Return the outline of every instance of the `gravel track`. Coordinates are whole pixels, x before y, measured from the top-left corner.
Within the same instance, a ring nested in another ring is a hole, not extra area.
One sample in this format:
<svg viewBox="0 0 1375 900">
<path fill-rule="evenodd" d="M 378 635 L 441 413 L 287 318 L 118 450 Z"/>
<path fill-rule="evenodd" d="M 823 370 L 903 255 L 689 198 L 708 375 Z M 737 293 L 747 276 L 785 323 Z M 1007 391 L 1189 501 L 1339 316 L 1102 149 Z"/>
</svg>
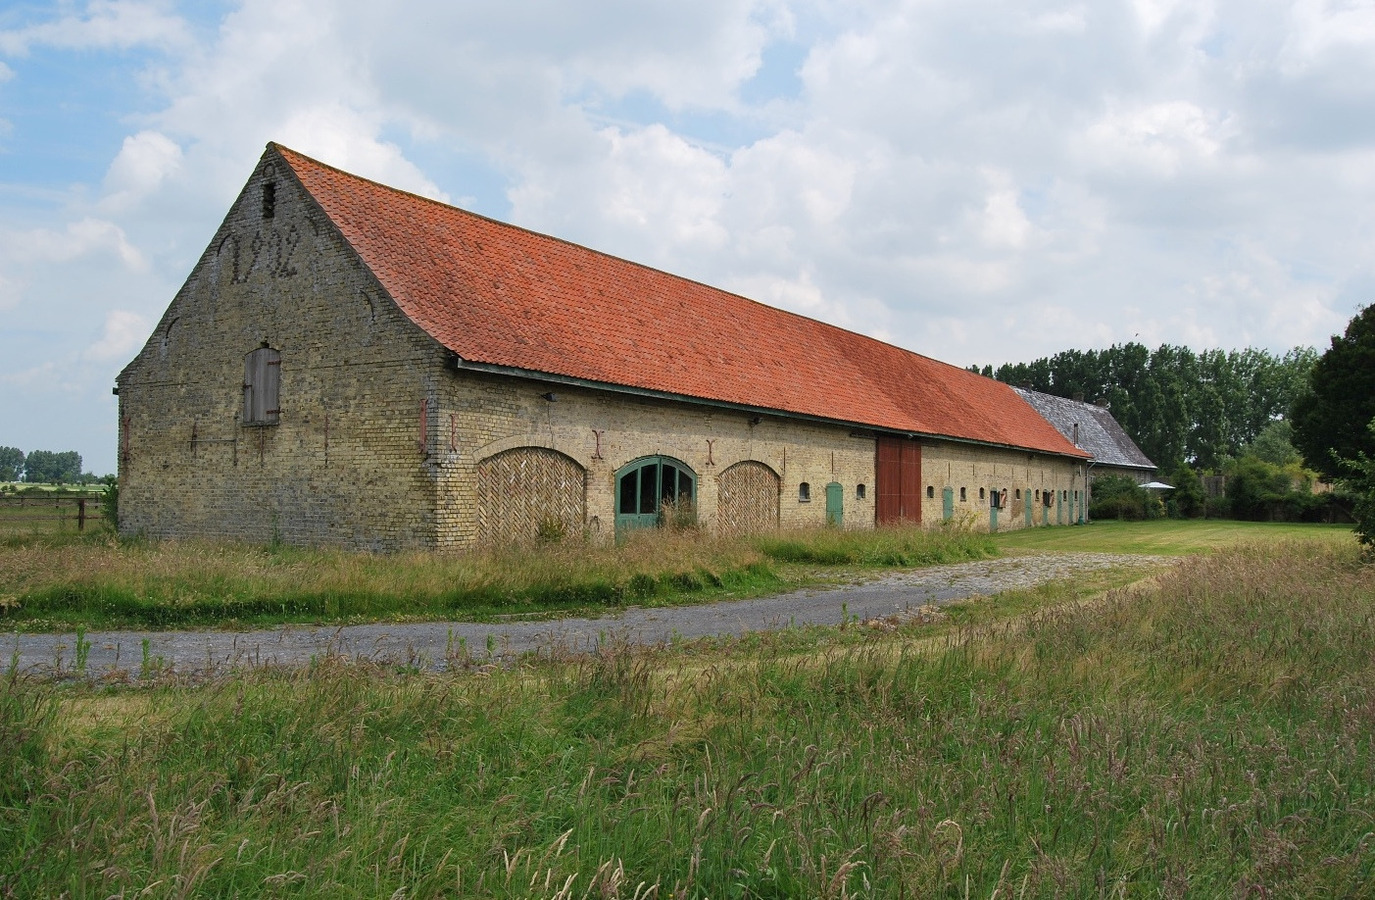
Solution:
<svg viewBox="0 0 1375 900">
<path fill-rule="evenodd" d="M 538 650 L 585 652 L 610 639 L 648 646 L 673 640 L 732 635 L 806 625 L 828 625 L 916 614 L 923 606 L 936 606 L 1112 568 L 1155 568 L 1178 561 L 1169 557 L 1091 553 L 1037 553 L 969 563 L 944 565 L 890 574 L 861 584 L 804 589 L 767 597 L 660 608 L 627 607 L 600 617 L 476 624 L 459 622 L 389 623 L 342 626 L 288 626 L 246 631 L 90 631 L 86 675 L 119 679 L 139 675 L 148 660 L 159 672 L 201 676 L 218 674 L 242 667 L 300 665 L 330 653 L 362 660 L 444 669 L 449 654 L 464 646 L 472 657 L 486 660 L 490 646 L 498 659 Z M 75 634 L 9 634 L 0 636 L 0 644 L 22 673 L 44 676 L 71 674 L 76 660 Z"/>
</svg>

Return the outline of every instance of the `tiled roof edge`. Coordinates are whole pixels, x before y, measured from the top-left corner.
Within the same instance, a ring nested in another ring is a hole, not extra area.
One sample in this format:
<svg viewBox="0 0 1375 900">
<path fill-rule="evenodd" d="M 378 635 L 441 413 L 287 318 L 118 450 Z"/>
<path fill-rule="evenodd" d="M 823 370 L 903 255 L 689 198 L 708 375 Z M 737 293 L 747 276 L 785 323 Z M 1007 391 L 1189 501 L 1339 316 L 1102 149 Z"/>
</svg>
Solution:
<svg viewBox="0 0 1375 900">
<path fill-rule="evenodd" d="M 557 236 L 508 222 L 383 183 L 329 164 L 275 142 L 269 142 L 267 146 L 278 153 L 304 191 L 310 193 L 291 164 L 289 157 L 294 156 L 348 178 L 366 182 L 383 190 L 486 221 L 498 227 L 521 232 L 543 240 L 549 240 L 631 266 L 655 272 L 663 276 L 731 296 L 769 311 L 809 322 L 829 330 L 848 335 L 854 335 L 920 358 L 960 373 L 977 377 L 987 377 L 951 363 L 819 319 L 766 303 L 728 289 L 585 245 Z M 325 216 L 329 218 L 312 194 L 312 200 Z"/>
<path fill-rule="evenodd" d="M 1087 462 L 1092 460 L 1091 454 L 1081 448 L 1074 448 L 1078 453 L 1059 452 L 1042 448 L 980 440 L 943 434 L 885 427 L 862 422 L 818 416 L 763 406 L 754 406 L 728 401 L 607 382 L 598 382 L 567 375 L 486 363 L 460 360 L 454 353 L 453 369 L 526 378 L 550 383 L 709 406 L 844 427 L 880 434 L 902 435 L 913 438 L 1011 450 L 1048 456 L 1058 456 Z"/>
</svg>

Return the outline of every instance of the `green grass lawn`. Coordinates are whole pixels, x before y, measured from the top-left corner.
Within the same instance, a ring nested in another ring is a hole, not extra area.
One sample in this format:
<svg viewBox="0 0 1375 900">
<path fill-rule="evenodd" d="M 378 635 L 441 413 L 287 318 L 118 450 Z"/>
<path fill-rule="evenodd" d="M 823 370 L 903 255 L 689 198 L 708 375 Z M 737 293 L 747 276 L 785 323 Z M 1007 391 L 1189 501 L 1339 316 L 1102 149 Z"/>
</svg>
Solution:
<svg viewBox="0 0 1375 900">
<path fill-rule="evenodd" d="M 1375 897 L 1375 656 L 1370 652 L 1375 566 L 1362 564 L 1354 543 L 1320 540 L 1244 545 L 1187 559 L 1151 581 L 1090 600 L 998 616 L 994 597 L 984 618 L 885 628 L 810 629 L 659 649 L 605 648 L 595 656 L 532 660 L 518 667 L 420 674 L 325 659 L 307 670 L 241 672 L 210 683 L 102 687 L 0 680 L 0 896 L 644 898 Z M 1106 528 L 1127 548 L 1147 525 Z"/>
<path fill-rule="evenodd" d="M 342 550 L 163 541 L 119 541 L 109 534 L 0 537 L 0 626 L 31 631 L 63 631 L 75 628 L 163 628 L 414 620 L 488 620 L 496 616 L 563 616 L 600 613 L 620 605 L 662 605 L 761 595 L 830 580 L 852 580 L 893 568 L 984 559 L 998 553 L 989 535 L 952 531 L 895 528 L 863 531 L 814 530 L 739 538 L 719 538 L 697 532 L 645 531 L 619 544 L 591 544 L 575 541 L 490 552 L 374 554 Z"/>
<path fill-rule="evenodd" d="M 58 632 L 75 628 L 159 628 L 446 619 L 488 620 L 495 616 L 562 616 L 599 613 L 617 605 L 660 605 L 762 595 L 822 582 L 863 580 L 893 570 L 1038 550 L 1188 555 L 1241 544 L 1314 538 L 1339 546 L 1355 545 L 1348 527 L 1236 522 L 1235 520 L 1129 522 L 1106 521 L 1084 526 L 1045 527 L 990 536 L 956 530 L 901 528 L 842 531 L 823 529 L 724 539 L 696 532 L 645 532 L 619 545 L 594 545 L 575 541 L 486 553 L 404 553 L 385 555 L 340 550 L 166 541 L 119 541 L 95 522 L 91 533 L 0 534 L 0 628 Z"/>
<path fill-rule="evenodd" d="M 1269 543 L 1297 540 L 1319 540 L 1337 545 L 1356 545 L 1351 525 L 1326 525 L 1299 523 L 1266 523 L 1229 520 L 1161 520 L 1133 522 L 1103 520 L 1080 526 L 1036 528 L 998 534 L 994 539 L 1001 550 L 1009 552 L 1028 550 L 1186 555 L 1205 553 L 1252 542 Z"/>
</svg>

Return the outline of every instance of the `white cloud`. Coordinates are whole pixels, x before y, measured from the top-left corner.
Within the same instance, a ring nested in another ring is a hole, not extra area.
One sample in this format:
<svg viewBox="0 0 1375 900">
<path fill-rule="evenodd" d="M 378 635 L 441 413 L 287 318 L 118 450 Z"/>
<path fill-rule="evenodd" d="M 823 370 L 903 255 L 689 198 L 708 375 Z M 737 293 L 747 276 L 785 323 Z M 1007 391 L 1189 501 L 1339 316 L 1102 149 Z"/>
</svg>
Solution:
<svg viewBox="0 0 1375 900">
<path fill-rule="evenodd" d="M 55 362 L 49 361 L 38 365 L 17 371 L 0 373 L 0 384 L 18 387 L 45 386 L 56 384 L 59 368 Z"/>
<path fill-rule="evenodd" d="M 80 50 L 99 48 L 128 48 L 143 45 L 164 47 L 185 46 L 190 42 L 189 29 L 182 18 L 166 11 L 165 4 L 133 2 L 126 0 L 92 0 L 81 13 L 66 15 L 56 20 L 0 32 L 0 52 L 17 56 L 26 55 L 32 46 L 43 46 Z"/>
<path fill-rule="evenodd" d="M 1069 8 L 1053 10 L 1031 14 L 1028 18 L 1029 29 L 1034 32 L 1071 34 L 1075 35 L 1084 33 L 1087 28 L 1087 10 L 1081 4 Z"/>
<path fill-rule="evenodd" d="M 67 263 L 90 254 L 103 253 L 111 254 L 130 270 L 143 272 L 148 266 L 148 260 L 128 239 L 123 229 L 109 220 L 87 217 L 71 223 L 62 231 L 43 228 L 6 234 L 8 248 L 5 255 L 11 260 L 31 265 L 35 263 Z"/>
<path fill-rule="evenodd" d="M 1129 109 L 1112 111 L 1088 128 L 1086 145 L 1095 151 L 1095 162 L 1106 167 L 1131 166 L 1165 178 L 1174 175 L 1185 165 L 1215 160 L 1221 150 L 1227 123 L 1224 117 L 1209 113 L 1189 101 L 1170 101 Z"/>
<path fill-rule="evenodd" d="M 1143 29 L 1149 36 L 1160 30 L 1168 21 L 1182 10 L 1188 10 L 1193 4 L 1193 0 L 1132 0 L 1131 4 L 1138 19 Z"/>
<path fill-rule="evenodd" d="M 148 337 L 151 326 L 147 318 L 132 311 L 116 309 L 107 312 L 101 336 L 86 349 L 83 355 L 88 361 L 125 363 Z"/>
<path fill-rule="evenodd" d="M 404 156 L 397 144 L 377 139 L 379 125 L 365 117 L 337 103 L 323 106 L 314 106 L 297 111 L 279 127 L 279 142 L 296 150 L 357 174 L 434 199 L 449 203 L 449 196 Z"/>
<path fill-rule="evenodd" d="M 179 169 L 182 161 L 181 147 L 158 131 L 143 131 L 135 135 L 126 137 L 120 151 L 108 168 L 104 182 L 106 194 L 102 204 L 106 209 L 117 210 L 129 207 L 157 189 L 167 177 Z"/>
<path fill-rule="evenodd" d="M 1032 227 L 1021 205 L 1019 195 L 1009 176 L 1001 172 L 992 172 L 987 174 L 991 185 L 985 201 L 979 226 L 979 234 L 989 247 L 1017 250 L 1025 246 L 1032 231 Z"/>
<path fill-rule="evenodd" d="M 1347 51 L 1369 53 L 1375 50 L 1375 5 L 1368 2 L 1332 2 L 1328 0 L 1299 0 L 1291 5 L 1284 46 L 1280 53 L 1281 68 L 1288 75 L 1324 63 L 1335 54 L 1342 55 Z"/>
<path fill-rule="evenodd" d="M 0 272 L 0 311 L 8 310 L 18 305 L 21 299 L 23 290 L 19 282 L 12 277 Z"/>
<path fill-rule="evenodd" d="M 723 249 L 729 235 L 718 219 L 726 184 L 726 166 L 718 157 L 657 125 L 629 132 L 605 127 L 595 136 L 600 147 L 576 164 L 528 169 L 525 180 L 510 191 L 513 220 L 653 264 L 670 265 L 683 258 L 684 252 L 715 253 Z"/>
<path fill-rule="evenodd" d="M 1375 8 L 1367 2 L 1201 0 L 970 0 L 966 4 L 883 0 L 847 5 L 789 0 L 704 0 L 692 7 L 619 1 L 377 4 L 356 0 L 241 0 L 208 27 L 185 24 L 171 4 L 73 1 L 0 33 L 0 76 L 17 135 L 28 136 L 32 81 L 20 60 L 41 46 L 73 66 L 108 64 L 141 105 L 105 111 L 127 124 L 96 171 L 29 194 L 0 193 L 0 309 L 29 330 L 54 311 L 28 312 L 40 296 L 67 320 L 105 323 L 99 337 L 47 336 L 27 343 L 49 357 L 80 360 L 103 393 L 131 334 L 160 314 L 270 139 L 362 175 L 514 221 L 907 345 L 957 364 L 1009 361 L 1129 339 L 1214 346 L 1323 343 L 1375 284 L 1375 174 Z M 749 79 L 782 66 L 793 83 L 785 99 L 749 106 Z M 102 147 L 73 132 L 70 146 Z M 35 371 L 38 359 L 8 366 Z"/>
</svg>

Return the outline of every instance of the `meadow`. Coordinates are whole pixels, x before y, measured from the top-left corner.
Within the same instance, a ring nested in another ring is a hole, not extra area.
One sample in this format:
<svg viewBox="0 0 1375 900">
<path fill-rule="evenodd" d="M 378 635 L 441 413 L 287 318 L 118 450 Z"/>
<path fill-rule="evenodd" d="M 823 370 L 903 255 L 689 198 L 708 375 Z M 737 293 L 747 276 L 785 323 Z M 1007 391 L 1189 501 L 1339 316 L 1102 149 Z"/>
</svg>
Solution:
<svg viewBox="0 0 1375 900">
<path fill-rule="evenodd" d="M 1149 580 L 1095 594 L 1082 586 L 1006 604 L 998 596 L 923 625 L 800 630 L 666 648 L 607 647 L 596 655 L 426 674 L 322 659 L 304 671 L 245 671 L 210 683 L 157 682 L 140 688 L 30 682 L 11 672 L 0 693 L 0 896 L 747 898 L 786 897 L 1375 896 L 1375 653 L 1375 571 L 1349 539 L 1318 531 L 1319 539 L 1237 543 L 1193 556 Z"/>
<path fill-rule="evenodd" d="M 983 559 L 1001 554 L 1043 550 L 1165 554 L 1209 552 L 1241 542 L 1298 538 L 1350 542 L 1349 528 L 1306 525 L 1161 520 L 1150 522 L 1101 522 L 1087 526 L 1043 528 L 989 535 L 958 529 L 889 528 L 864 531 L 815 530 L 727 539 L 697 532 L 643 532 L 618 545 L 590 545 L 574 540 L 498 552 L 371 554 L 339 550 L 199 542 L 120 540 L 107 530 L 30 532 L 0 537 L 0 630 L 51 631 L 122 628 L 239 627 L 298 623 L 349 624 L 368 621 L 463 620 L 593 614 L 622 605 L 661 605 L 763 595 L 812 584 L 870 578 L 892 569 Z"/>
<path fill-rule="evenodd" d="M 889 568 L 988 558 L 998 552 L 990 537 L 965 531 L 908 528 L 848 532 L 819 530 L 735 539 L 714 538 L 696 531 L 640 533 L 618 545 L 590 545 L 575 540 L 490 553 L 435 554 L 431 553 L 372 554 L 339 550 L 189 542 L 120 540 L 109 534 L 38 533 L 0 539 L 0 629 L 69 630 L 77 625 L 92 628 L 234 627 L 286 623 L 344 623 L 459 618 L 478 622 L 500 616 L 544 616 L 596 612 L 624 604 L 651 605 L 759 595 L 826 580 L 852 579 Z"/>
</svg>

